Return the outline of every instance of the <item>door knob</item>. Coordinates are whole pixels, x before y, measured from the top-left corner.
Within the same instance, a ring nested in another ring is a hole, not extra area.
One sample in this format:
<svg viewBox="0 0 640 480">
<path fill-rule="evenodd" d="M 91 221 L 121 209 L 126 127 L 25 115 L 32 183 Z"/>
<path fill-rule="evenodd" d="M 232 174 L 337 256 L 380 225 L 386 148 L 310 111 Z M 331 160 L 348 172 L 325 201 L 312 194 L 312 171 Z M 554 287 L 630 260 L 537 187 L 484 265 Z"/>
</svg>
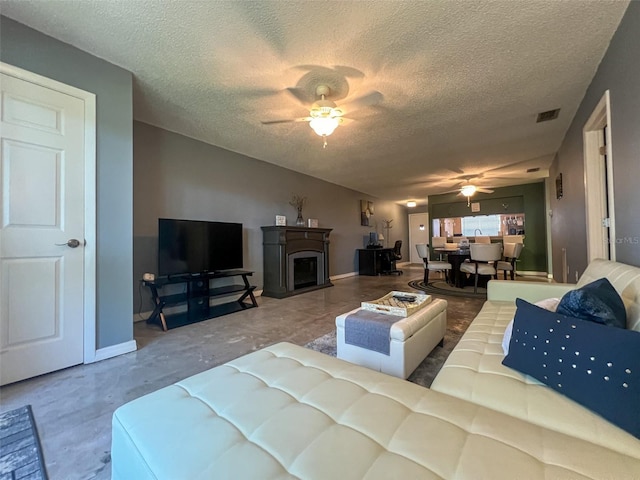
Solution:
<svg viewBox="0 0 640 480">
<path fill-rule="evenodd" d="M 71 248 L 76 248 L 80 245 L 80 241 L 76 239 L 71 239 L 64 243 L 60 244 L 56 244 L 54 245 L 61 246 L 67 246 Z"/>
</svg>

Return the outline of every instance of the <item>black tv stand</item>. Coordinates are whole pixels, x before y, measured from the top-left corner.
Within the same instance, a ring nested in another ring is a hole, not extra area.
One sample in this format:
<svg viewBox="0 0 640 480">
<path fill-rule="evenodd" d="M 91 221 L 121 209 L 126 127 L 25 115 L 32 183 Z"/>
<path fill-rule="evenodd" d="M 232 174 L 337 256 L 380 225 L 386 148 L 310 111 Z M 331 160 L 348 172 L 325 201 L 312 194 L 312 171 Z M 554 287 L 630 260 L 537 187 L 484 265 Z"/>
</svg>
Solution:
<svg viewBox="0 0 640 480">
<path fill-rule="evenodd" d="M 155 281 L 158 282 L 164 282 L 168 280 L 171 281 L 176 281 L 182 279 L 188 278 L 192 275 L 187 273 L 184 273 L 180 274 L 172 274 L 170 275 L 157 277 Z"/>
<path fill-rule="evenodd" d="M 194 323 L 258 306 L 257 302 L 253 293 L 256 287 L 250 285 L 247 277 L 253 275 L 253 271 L 237 270 L 229 270 L 227 271 L 173 275 L 157 278 L 152 281 L 143 280 L 143 284 L 150 289 L 155 307 L 146 323 L 156 323 L 165 331 L 177 327 Z M 243 284 L 226 285 L 212 288 L 210 280 L 242 276 Z M 157 290 L 169 285 L 176 285 L 182 283 L 186 284 L 186 291 L 182 293 L 160 295 Z M 240 297 L 235 300 L 220 304 L 210 305 L 210 299 L 218 297 L 228 296 L 240 293 Z M 186 311 L 175 313 L 162 313 L 165 307 L 181 306 L 186 306 Z M 248 297 L 251 302 L 244 302 Z"/>
</svg>

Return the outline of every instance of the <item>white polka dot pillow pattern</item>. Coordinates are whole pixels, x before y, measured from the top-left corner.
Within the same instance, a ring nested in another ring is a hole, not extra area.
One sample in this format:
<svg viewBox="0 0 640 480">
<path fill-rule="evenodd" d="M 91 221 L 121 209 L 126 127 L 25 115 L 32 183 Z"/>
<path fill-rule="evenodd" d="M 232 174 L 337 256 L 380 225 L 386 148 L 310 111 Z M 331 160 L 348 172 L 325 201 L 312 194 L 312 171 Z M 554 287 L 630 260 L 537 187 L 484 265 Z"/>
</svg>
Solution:
<svg viewBox="0 0 640 480">
<path fill-rule="evenodd" d="M 517 308 L 508 355 L 502 360 L 504 365 L 531 376 L 586 407 L 640 439 L 640 332 L 617 328 L 569 317 L 540 308 L 521 299 L 516 299 Z"/>
<path fill-rule="evenodd" d="M 560 301 L 560 298 L 550 298 L 537 301 L 535 305 L 550 311 L 555 312 Z M 509 352 L 509 345 L 512 333 L 513 323 L 513 318 L 507 326 L 504 333 L 502 343 L 503 351 L 506 356 Z"/>
</svg>

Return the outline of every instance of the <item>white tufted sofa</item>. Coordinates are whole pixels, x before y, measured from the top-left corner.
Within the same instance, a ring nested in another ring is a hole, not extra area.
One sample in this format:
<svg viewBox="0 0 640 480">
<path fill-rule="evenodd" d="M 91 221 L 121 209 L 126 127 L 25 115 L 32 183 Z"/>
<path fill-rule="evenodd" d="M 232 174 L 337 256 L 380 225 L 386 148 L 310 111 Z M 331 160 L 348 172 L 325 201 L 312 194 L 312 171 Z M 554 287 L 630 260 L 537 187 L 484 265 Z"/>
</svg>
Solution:
<svg viewBox="0 0 640 480">
<path fill-rule="evenodd" d="M 432 384 L 431 389 L 501 411 L 539 426 L 547 428 L 606 447 L 638 456 L 640 447 L 639 440 L 566 397 L 557 393 L 531 377 L 502 365 L 504 354 L 501 342 L 507 325 L 515 313 L 515 299 L 519 297 L 533 303 L 548 298 L 560 298 L 569 290 L 581 287 L 605 276 L 621 296 L 627 312 L 627 328 L 640 331 L 640 268 L 604 260 L 595 260 L 587 268 L 577 284 L 538 284 L 530 282 L 490 281 L 488 285 L 487 301 L 449 357 Z M 640 479 L 640 470 L 635 477 Z"/>
<path fill-rule="evenodd" d="M 112 479 L 347 479 L 550 479 L 640 479 L 640 441 L 538 383 L 498 365 L 501 334 L 514 311 L 512 298 L 516 295 L 533 301 L 557 295 L 576 286 L 536 285 L 517 290 L 518 282 L 489 282 L 489 298 L 430 389 L 294 345 L 282 343 L 257 351 L 128 403 L 115 411 L 113 418 Z M 610 277 L 616 289 L 623 285 L 622 295 L 631 317 L 631 327 L 637 329 L 640 270 L 611 262 L 595 263 L 585 273 L 584 284 L 590 275 Z"/>
</svg>

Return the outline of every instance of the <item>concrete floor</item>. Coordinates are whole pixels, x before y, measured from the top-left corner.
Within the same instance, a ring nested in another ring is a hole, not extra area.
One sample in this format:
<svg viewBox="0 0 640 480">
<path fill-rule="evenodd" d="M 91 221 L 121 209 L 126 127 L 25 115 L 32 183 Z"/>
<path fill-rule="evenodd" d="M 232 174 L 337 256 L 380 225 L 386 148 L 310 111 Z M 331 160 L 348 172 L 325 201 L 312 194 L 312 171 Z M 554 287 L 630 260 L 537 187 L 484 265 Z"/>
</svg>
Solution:
<svg viewBox="0 0 640 480">
<path fill-rule="evenodd" d="M 335 317 L 360 305 L 361 301 L 376 299 L 392 290 L 411 291 L 406 282 L 423 277 L 423 267 L 403 265 L 404 275 L 377 277 L 356 276 L 334 281 L 335 286 L 284 299 L 258 297 L 259 307 L 165 332 L 155 325 L 138 322 L 134 324 L 134 337 L 138 344 L 138 351 L 89 365 L 81 365 L 0 388 L 0 410 L 5 411 L 31 403 L 42 442 L 47 469 L 51 479 L 110 479 L 111 418 L 115 409 L 126 402 L 254 350 L 282 341 L 303 345 L 335 328 Z M 448 315 L 475 315 L 481 307 L 483 300 L 452 297 L 445 297 L 449 302 Z"/>
</svg>

